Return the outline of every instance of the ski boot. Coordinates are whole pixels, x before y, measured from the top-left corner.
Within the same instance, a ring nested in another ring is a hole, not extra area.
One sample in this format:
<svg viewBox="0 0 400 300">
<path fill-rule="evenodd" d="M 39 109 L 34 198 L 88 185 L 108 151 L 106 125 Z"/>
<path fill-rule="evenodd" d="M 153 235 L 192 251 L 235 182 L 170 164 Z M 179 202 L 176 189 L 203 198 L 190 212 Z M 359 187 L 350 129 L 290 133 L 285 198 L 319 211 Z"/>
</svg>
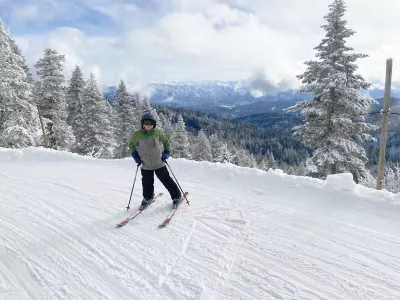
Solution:
<svg viewBox="0 0 400 300">
<path fill-rule="evenodd" d="M 176 198 L 172 200 L 173 202 L 173 209 L 177 208 L 181 202 L 182 201 L 182 197 L 178 197 L 180 198 Z"/>
<path fill-rule="evenodd" d="M 139 209 L 140 210 L 142 210 L 146 208 L 153 202 L 154 202 L 154 197 L 149 199 L 147 198 L 143 198 L 142 203 L 141 201 L 141 205 Z"/>
</svg>

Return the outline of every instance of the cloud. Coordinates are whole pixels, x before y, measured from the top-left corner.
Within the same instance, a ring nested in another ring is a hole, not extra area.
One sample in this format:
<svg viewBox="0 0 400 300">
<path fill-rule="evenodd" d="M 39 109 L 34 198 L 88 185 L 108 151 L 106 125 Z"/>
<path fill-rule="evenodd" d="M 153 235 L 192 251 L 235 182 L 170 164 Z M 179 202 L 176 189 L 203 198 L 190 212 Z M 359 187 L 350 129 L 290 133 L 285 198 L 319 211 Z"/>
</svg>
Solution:
<svg viewBox="0 0 400 300">
<path fill-rule="evenodd" d="M 108 0 L 59 1 L 51 0 L 25 0 L 23 6 L 16 1 L 0 0 L 0 11 L 8 4 L 12 12 L 5 18 L 28 60 L 31 65 L 41 56 L 45 47 L 51 47 L 66 55 L 66 75 L 78 63 L 86 73 L 96 70 L 99 82 L 104 86 L 116 84 L 123 78 L 132 89 L 144 87 L 150 82 L 159 82 L 179 80 L 240 80 L 263 93 L 285 87 L 297 87 L 300 83 L 295 76 L 305 70 L 304 62 L 315 57 L 314 48 L 324 36 L 324 31 L 319 27 L 325 23 L 324 17 L 332 0 L 321 0 L 316 2 L 312 0 L 283 0 L 279 1 L 267 0 L 164 0 L 132 1 L 116 0 L 112 2 Z M 394 58 L 393 79 L 400 80 L 395 61 L 400 61 L 400 40 L 393 39 L 400 31 L 394 22 L 397 18 L 396 11 L 400 11 L 400 1 L 384 0 L 378 8 L 371 0 L 348 0 L 346 18 L 350 28 L 355 30 L 357 34 L 347 42 L 358 52 L 366 53 L 370 56 L 358 61 L 359 68 L 358 72 L 370 81 L 383 82 L 385 75 L 385 61 L 388 56 Z M 33 32 L 24 29 L 24 24 L 41 29 Z M 20 11 L 21 6 L 28 9 Z"/>
<path fill-rule="evenodd" d="M 271 80 L 265 72 L 259 71 L 248 78 L 243 80 L 239 84 L 239 86 L 249 88 L 251 93 L 254 97 L 261 97 L 267 94 L 275 93 L 287 90 L 292 85 L 289 81 L 284 80 L 277 82 Z"/>
</svg>

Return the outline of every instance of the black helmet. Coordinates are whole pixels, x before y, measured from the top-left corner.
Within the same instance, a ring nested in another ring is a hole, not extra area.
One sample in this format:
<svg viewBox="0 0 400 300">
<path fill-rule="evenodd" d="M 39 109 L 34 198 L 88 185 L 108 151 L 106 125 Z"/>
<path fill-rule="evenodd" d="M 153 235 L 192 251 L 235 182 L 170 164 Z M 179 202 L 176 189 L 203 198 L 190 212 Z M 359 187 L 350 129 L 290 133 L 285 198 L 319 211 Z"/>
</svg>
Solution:
<svg viewBox="0 0 400 300">
<path fill-rule="evenodd" d="M 143 127 L 143 122 L 146 120 L 151 120 L 153 123 L 155 128 L 156 124 L 156 120 L 152 114 L 150 113 L 145 113 L 142 115 L 141 122 L 141 123 Z"/>
</svg>

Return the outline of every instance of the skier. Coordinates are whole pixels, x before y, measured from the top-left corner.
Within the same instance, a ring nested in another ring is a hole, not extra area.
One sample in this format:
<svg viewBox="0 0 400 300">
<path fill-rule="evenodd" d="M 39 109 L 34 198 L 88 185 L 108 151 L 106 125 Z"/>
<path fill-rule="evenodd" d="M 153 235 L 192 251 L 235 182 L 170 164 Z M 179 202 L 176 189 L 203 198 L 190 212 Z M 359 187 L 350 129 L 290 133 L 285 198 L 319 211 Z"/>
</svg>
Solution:
<svg viewBox="0 0 400 300">
<path fill-rule="evenodd" d="M 172 199 L 174 208 L 178 205 L 181 199 L 181 193 L 176 183 L 170 176 L 164 161 L 168 159 L 170 155 L 170 144 L 167 137 L 164 132 L 156 128 L 156 119 L 149 113 L 145 113 L 141 119 L 141 129 L 134 132 L 129 141 L 129 148 L 132 156 L 138 166 L 141 166 L 143 193 L 143 199 L 140 208 L 141 210 L 153 202 L 154 192 L 154 173 L 168 191 Z"/>
</svg>

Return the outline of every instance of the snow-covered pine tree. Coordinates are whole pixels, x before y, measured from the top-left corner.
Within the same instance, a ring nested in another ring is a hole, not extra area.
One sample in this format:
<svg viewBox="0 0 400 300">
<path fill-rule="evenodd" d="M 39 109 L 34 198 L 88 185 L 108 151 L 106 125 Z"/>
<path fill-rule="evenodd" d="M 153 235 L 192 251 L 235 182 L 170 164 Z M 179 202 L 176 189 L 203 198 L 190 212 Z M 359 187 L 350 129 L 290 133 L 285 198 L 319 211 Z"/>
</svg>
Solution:
<svg viewBox="0 0 400 300">
<path fill-rule="evenodd" d="M 267 159 L 269 168 L 273 168 L 273 169 L 277 168 L 277 164 L 275 159 L 273 153 L 269 151 L 267 151 Z"/>
<path fill-rule="evenodd" d="M 267 171 L 271 168 L 273 169 L 277 168 L 277 164 L 274 157 L 273 153 L 268 150 L 267 152 L 262 158 L 259 164 L 258 168 Z"/>
<path fill-rule="evenodd" d="M 59 55 L 56 50 L 46 49 L 44 55 L 35 65 L 38 77 L 38 83 L 35 90 L 36 94 L 35 97 L 38 103 L 42 117 L 45 119 L 49 144 L 49 148 L 57 149 L 68 150 L 74 146 L 75 138 L 71 126 L 67 124 L 67 111 L 64 87 L 65 79 L 63 73 L 63 64 L 65 60 L 64 55 Z"/>
<path fill-rule="evenodd" d="M 231 163 L 235 164 L 235 165 L 239 166 L 241 165 L 240 160 L 240 155 L 236 147 L 232 146 L 231 150 L 230 148 L 231 159 Z"/>
<path fill-rule="evenodd" d="M 219 140 L 216 134 L 212 134 L 209 138 L 209 142 L 211 147 L 212 159 L 213 162 L 222 162 L 224 151 L 223 147 L 223 143 Z"/>
<path fill-rule="evenodd" d="M 161 122 L 162 126 L 164 132 L 170 140 L 171 138 L 172 140 L 173 133 L 173 129 L 170 120 L 169 121 L 163 113 L 160 113 L 159 116 L 160 124 Z"/>
<path fill-rule="evenodd" d="M 129 146 L 128 146 L 130 138 L 135 130 L 140 129 L 140 127 L 136 127 L 136 124 L 138 124 L 137 116 L 135 115 L 134 108 L 132 104 L 132 100 L 127 90 L 125 83 L 121 79 L 121 81 L 116 92 L 114 100 L 117 118 L 116 140 L 117 146 L 115 150 L 115 158 L 122 158 L 130 156 L 129 150 Z"/>
<path fill-rule="evenodd" d="M 295 175 L 298 176 L 306 176 L 306 166 L 305 162 L 301 162 L 299 166 L 297 168 L 295 172 Z"/>
<path fill-rule="evenodd" d="M 197 161 L 207 161 L 212 162 L 213 160 L 210 143 L 208 139 L 203 130 L 199 130 L 197 137 L 194 140 L 193 146 L 192 149 L 192 158 Z"/>
<path fill-rule="evenodd" d="M 242 167 L 248 167 L 249 165 L 248 153 L 243 149 L 239 149 L 236 151 L 235 160 L 235 164 Z"/>
<path fill-rule="evenodd" d="M 295 133 L 301 136 L 304 144 L 315 149 L 312 157 L 307 160 L 307 167 L 308 175 L 324 179 L 328 174 L 351 172 L 356 183 L 371 180 L 371 174 L 365 166 L 367 159 L 366 152 L 360 144 L 366 140 L 374 140 L 368 132 L 378 127 L 365 122 L 365 116 L 370 105 L 376 102 L 360 94 L 360 90 L 368 88 L 369 84 L 361 76 L 354 73 L 358 67 L 355 63 L 356 59 L 368 56 L 363 54 L 353 53 L 353 48 L 346 46 L 346 39 L 352 36 L 355 32 L 345 27 L 347 23 L 343 18 L 346 8 L 343 0 L 334 0 L 329 7 L 329 13 L 324 17 L 328 24 L 321 26 L 326 32 L 326 36 L 315 49 L 319 52 L 315 55 L 319 60 L 305 62 L 307 69 L 303 74 L 297 76 L 305 86 L 298 92 L 310 92 L 314 95 L 314 99 L 300 102 L 290 108 L 291 112 L 300 110 L 305 118 L 305 124 L 294 127 Z"/>
<path fill-rule="evenodd" d="M 113 129 L 109 117 L 109 104 L 100 91 L 96 80 L 93 74 L 91 73 L 86 83 L 83 95 L 83 101 L 86 113 L 86 126 L 87 126 L 84 138 L 81 146 L 79 150 L 83 154 L 99 158 L 112 158 L 115 144 Z"/>
<path fill-rule="evenodd" d="M 222 145 L 222 155 L 221 162 L 224 163 L 232 163 L 233 159 L 233 156 L 229 150 L 228 147 L 227 143 L 224 142 Z"/>
<path fill-rule="evenodd" d="M 115 107 L 110 103 L 104 95 L 103 96 L 104 101 L 105 99 L 106 106 L 106 110 L 110 126 L 110 131 L 112 139 L 111 140 L 110 149 L 112 149 L 113 155 L 114 158 L 115 156 L 115 150 L 117 146 L 116 140 L 117 130 L 118 129 L 117 124 L 118 126 L 117 113 Z"/>
<path fill-rule="evenodd" d="M 393 193 L 397 193 L 400 192 L 400 168 L 398 164 L 397 163 L 394 167 L 388 166 L 385 168 L 385 172 L 383 180 L 383 188 Z"/>
<path fill-rule="evenodd" d="M 142 113 L 151 113 L 154 117 L 157 123 L 157 128 L 161 130 L 163 130 L 163 124 L 161 123 L 157 112 L 156 109 L 152 108 L 149 101 L 148 97 L 143 97 L 143 98 L 141 101 L 141 105 Z"/>
<path fill-rule="evenodd" d="M 12 38 L 10 34 L 9 37 L 9 43 L 11 48 L 15 55 L 22 58 L 22 59 L 17 61 L 18 65 L 25 71 L 27 75 L 27 79 L 28 83 L 33 84 L 34 82 L 34 80 L 26 61 L 25 57 L 23 56 L 20 48 Z M 33 97 L 29 97 L 32 98 L 29 100 L 33 102 Z"/>
<path fill-rule="evenodd" d="M 143 97 L 141 100 L 142 104 L 142 107 L 143 111 L 151 113 L 153 113 L 153 110 L 150 104 L 150 102 L 148 98 L 147 97 Z"/>
<path fill-rule="evenodd" d="M 255 158 L 254 154 L 250 154 L 249 152 L 248 157 L 248 162 L 247 167 L 254 168 L 258 167 L 257 166 L 257 162 Z"/>
<path fill-rule="evenodd" d="M 32 94 L 32 85 L 29 78 L 28 70 L 24 68 L 25 64 L 25 59 L 17 49 L 18 48 L 12 38 L 11 34 L 5 28 L 1 19 L 0 22 L 0 147 L 19 148 L 30 146 L 35 146 L 39 132 L 39 121 L 36 107 L 33 105 Z"/>
<path fill-rule="evenodd" d="M 269 168 L 269 163 L 267 158 L 264 156 L 261 160 L 257 167 L 259 169 L 266 171 L 268 171 L 270 167 Z"/>
<path fill-rule="evenodd" d="M 191 158 L 190 151 L 190 147 L 189 142 L 188 135 L 185 128 L 185 124 L 181 115 L 179 115 L 177 125 L 174 132 L 173 136 L 170 140 L 172 147 L 171 156 L 175 158 L 184 158 L 189 159 Z"/>
<path fill-rule="evenodd" d="M 145 112 L 143 108 L 139 93 L 136 93 L 133 100 L 133 104 L 135 117 L 135 122 L 134 127 L 140 129 L 141 127 L 141 118 L 144 112 Z"/>
<path fill-rule="evenodd" d="M 196 150 L 196 142 L 197 136 L 193 133 L 195 132 L 188 132 L 188 136 L 189 148 L 190 157 L 193 159 L 193 154 Z"/>
<path fill-rule="evenodd" d="M 73 71 L 71 77 L 69 81 L 69 85 L 67 89 L 66 98 L 68 116 L 67 117 L 67 123 L 71 126 L 76 137 L 78 143 L 78 139 L 77 135 L 79 135 L 78 131 L 80 126 L 84 127 L 84 124 L 82 124 L 82 115 L 83 109 L 82 102 L 82 98 L 85 85 L 85 81 L 81 70 L 78 64 Z"/>
<path fill-rule="evenodd" d="M 159 123 L 159 117 L 155 109 L 153 109 L 150 105 L 149 101 L 147 97 L 141 98 L 140 93 L 136 93 L 133 103 L 136 120 L 135 127 L 137 128 L 141 128 L 141 118 L 144 113 L 151 113 L 155 118 L 157 123 Z"/>
</svg>

